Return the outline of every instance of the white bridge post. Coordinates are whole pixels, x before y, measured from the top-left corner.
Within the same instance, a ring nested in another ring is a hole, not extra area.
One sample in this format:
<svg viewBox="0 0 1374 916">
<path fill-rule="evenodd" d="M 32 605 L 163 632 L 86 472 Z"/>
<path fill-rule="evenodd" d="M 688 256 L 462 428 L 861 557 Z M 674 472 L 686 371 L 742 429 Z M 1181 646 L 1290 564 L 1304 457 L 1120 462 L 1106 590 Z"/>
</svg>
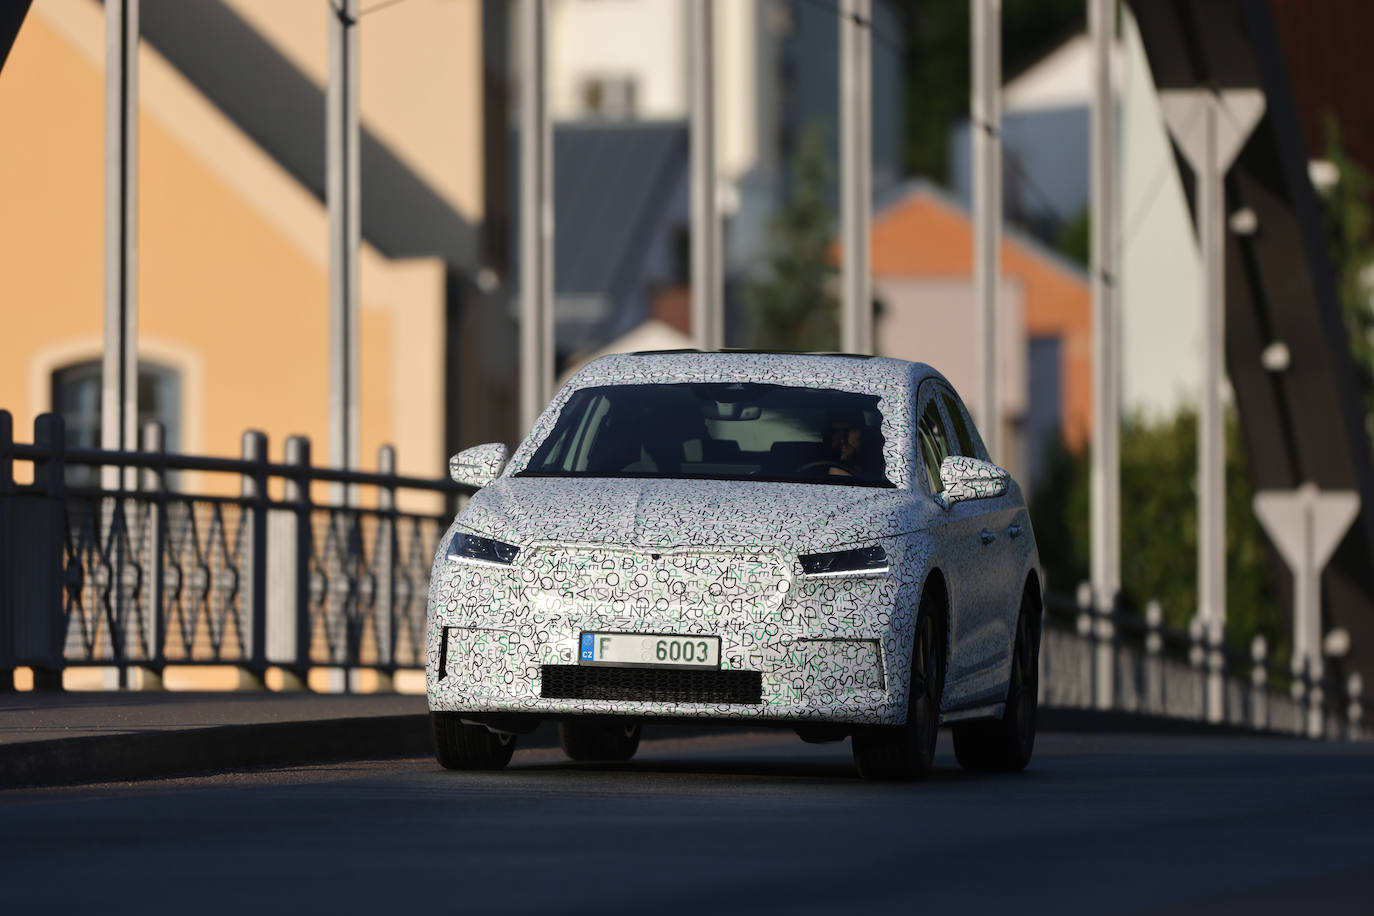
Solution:
<svg viewBox="0 0 1374 916">
<path fill-rule="evenodd" d="M 1160 92 L 1161 110 L 1175 142 L 1189 163 L 1197 180 L 1196 218 L 1203 272 L 1204 344 L 1202 358 L 1203 365 L 1198 416 L 1198 612 L 1202 622 L 1207 650 L 1206 720 L 1217 724 L 1225 718 L 1224 654 L 1222 650 L 1226 618 L 1224 441 L 1222 405 L 1224 376 L 1225 310 L 1224 270 L 1226 241 L 1225 174 L 1262 116 L 1266 105 L 1263 93 L 1253 89 L 1223 90 L 1203 88 Z"/>
<path fill-rule="evenodd" d="M 1293 491 L 1260 491 L 1254 498 L 1254 510 L 1266 532 L 1292 571 L 1294 580 L 1292 669 L 1294 698 L 1307 703 L 1307 736 L 1319 737 L 1324 733 L 1323 648 L 1321 613 L 1321 573 L 1360 510 L 1360 497 L 1353 491 L 1321 491 L 1309 481 Z"/>
</svg>

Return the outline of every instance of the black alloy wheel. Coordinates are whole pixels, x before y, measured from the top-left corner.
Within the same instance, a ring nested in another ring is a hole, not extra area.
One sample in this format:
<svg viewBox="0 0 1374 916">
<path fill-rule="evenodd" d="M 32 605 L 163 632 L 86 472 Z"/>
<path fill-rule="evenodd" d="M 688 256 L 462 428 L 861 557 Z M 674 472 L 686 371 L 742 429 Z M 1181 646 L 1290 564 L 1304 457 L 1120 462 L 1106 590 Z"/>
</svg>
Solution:
<svg viewBox="0 0 1374 916">
<path fill-rule="evenodd" d="M 490 732 L 485 726 L 464 724 L 459 714 L 431 711 L 430 716 L 432 742 L 437 761 L 445 768 L 455 770 L 495 770 L 504 768 L 510 762 L 517 740 L 514 734 Z"/>
<path fill-rule="evenodd" d="M 856 730 L 852 740 L 854 760 L 860 777 L 873 780 L 910 780 L 923 778 L 932 770 L 940 723 L 940 709 L 946 666 L 946 644 L 944 618 L 938 601 L 927 594 L 923 596 L 917 619 L 908 702 L 907 722 L 904 726 Z"/>
<path fill-rule="evenodd" d="M 639 723 L 583 721 L 566 721 L 559 724 L 560 745 L 567 756 L 575 761 L 594 761 L 621 762 L 630 760 L 637 751 L 641 735 L 641 727 Z"/>
<path fill-rule="evenodd" d="M 955 724 L 953 731 L 955 753 L 960 766 L 969 771 L 1019 771 L 1027 766 L 1033 755 L 1038 707 L 1038 643 L 1036 597 L 1031 583 L 1027 583 L 1022 598 L 1013 648 L 1012 665 L 1005 708 L 1000 719 Z"/>
</svg>

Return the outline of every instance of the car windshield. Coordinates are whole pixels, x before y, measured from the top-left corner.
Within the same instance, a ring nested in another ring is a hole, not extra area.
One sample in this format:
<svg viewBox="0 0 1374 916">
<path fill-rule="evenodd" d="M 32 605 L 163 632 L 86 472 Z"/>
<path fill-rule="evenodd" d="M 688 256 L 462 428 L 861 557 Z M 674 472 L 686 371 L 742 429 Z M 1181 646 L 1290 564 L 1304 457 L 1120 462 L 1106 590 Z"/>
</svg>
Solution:
<svg viewBox="0 0 1374 916">
<path fill-rule="evenodd" d="M 835 390 L 753 383 L 619 385 L 583 388 L 571 394 L 555 425 L 518 476 L 690 478 L 793 482 L 884 487 L 894 486 L 885 475 L 879 396 Z"/>
</svg>

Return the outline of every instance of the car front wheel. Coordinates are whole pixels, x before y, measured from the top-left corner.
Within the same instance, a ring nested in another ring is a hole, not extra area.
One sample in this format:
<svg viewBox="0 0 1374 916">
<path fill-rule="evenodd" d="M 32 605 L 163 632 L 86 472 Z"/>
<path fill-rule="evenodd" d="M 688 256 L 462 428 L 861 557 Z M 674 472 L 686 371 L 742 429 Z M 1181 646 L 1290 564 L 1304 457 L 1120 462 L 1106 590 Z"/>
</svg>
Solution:
<svg viewBox="0 0 1374 916">
<path fill-rule="evenodd" d="M 938 737 L 940 709 L 945 673 L 946 657 L 944 621 L 937 601 L 928 595 L 923 597 L 918 616 L 908 700 L 907 722 L 904 726 L 856 731 L 852 740 L 854 760 L 860 777 L 873 780 L 909 780 L 922 778 L 931 771 Z"/>
<path fill-rule="evenodd" d="M 485 726 L 464 724 L 458 714 L 430 711 L 431 733 L 436 760 L 445 768 L 456 770 L 495 770 L 504 768 L 510 762 L 515 746 L 514 734 L 490 732 Z"/>
<path fill-rule="evenodd" d="M 626 761 L 632 758 L 636 752 L 640 741 L 641 728 L 638 723 L 603 722 L 583 722 L 572 721 L 559 723 L 560 744 L 567 757 L 577 761 Z"/>
</svg>

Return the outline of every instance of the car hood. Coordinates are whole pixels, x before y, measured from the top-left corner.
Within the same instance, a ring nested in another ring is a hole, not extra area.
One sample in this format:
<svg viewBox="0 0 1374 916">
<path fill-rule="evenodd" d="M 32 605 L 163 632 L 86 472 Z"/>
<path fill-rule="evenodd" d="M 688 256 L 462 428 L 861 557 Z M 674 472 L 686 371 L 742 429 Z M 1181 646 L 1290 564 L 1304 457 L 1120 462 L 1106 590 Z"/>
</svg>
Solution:
<svg viewBox="0 0 1374 916">
<path fill-rule="evenodd" d="M 605 478 L 507 478 L 501 479 L 474 495 L 458 516 L 457 524 L 464 529 L 520 545 L 542 542 L 672 548 L 759 548 L 809 553 L 908 532 L 918 527 L 916 502 L 908 490 L 835 485 L 703 480 Z"/>
</svg>

